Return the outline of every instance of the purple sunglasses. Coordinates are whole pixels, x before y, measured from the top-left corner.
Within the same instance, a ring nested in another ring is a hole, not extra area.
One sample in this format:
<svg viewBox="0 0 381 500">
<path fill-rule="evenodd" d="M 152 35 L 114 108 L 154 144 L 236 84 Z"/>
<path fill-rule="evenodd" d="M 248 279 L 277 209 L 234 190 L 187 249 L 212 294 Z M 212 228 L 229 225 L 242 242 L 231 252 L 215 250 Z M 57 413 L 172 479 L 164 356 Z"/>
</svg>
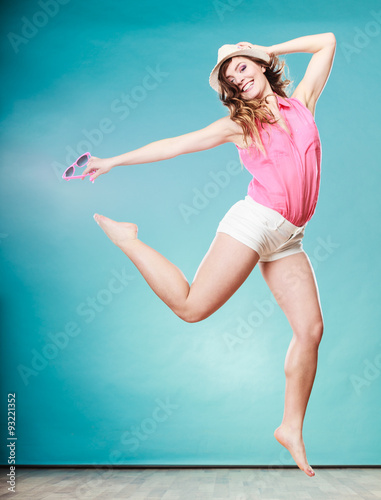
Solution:
<svg viewBox="0 0 381 500">
<path fill-rule="evenodd" d="M 91 175 L 91 172 L 81 176 L 76 176 L 74 175 L 75 171 L 75 166 L 81 168 L 87 165 L 88 161 L 91 156 L 92 155 L 88 152 L 79 157 L 73 164 L 66 169 L 62 176 L 63 179 L 68 180 L 81 178 L 81 179 L 88 175 Z M 94 180 L 91 181 L 94 183 Z"/>
</svg>

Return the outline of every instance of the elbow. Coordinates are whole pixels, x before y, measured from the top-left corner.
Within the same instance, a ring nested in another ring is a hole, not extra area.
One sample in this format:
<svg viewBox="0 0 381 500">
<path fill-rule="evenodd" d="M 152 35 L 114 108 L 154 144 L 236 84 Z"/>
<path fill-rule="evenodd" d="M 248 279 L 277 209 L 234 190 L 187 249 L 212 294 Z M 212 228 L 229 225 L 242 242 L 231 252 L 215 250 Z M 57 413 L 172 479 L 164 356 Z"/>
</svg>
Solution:
<svg viewBox="0 0 381 500">
<path fill-rule="evenodd" d="M 164 140 L 163 146 L 163 150 L 162 154 L 164 159 L 171 159 L 178 156 L 182 154 L 182 153 L 176 142 L 174 138 L 169 138 Z"/>
<path fill-rule="evenodd" d="M 331 32 L 327 34 L 329 37 L 329 41 L 331 45 L 335 45 L 336 47 L 336 39 L 334 33 Z"/>
</svg>

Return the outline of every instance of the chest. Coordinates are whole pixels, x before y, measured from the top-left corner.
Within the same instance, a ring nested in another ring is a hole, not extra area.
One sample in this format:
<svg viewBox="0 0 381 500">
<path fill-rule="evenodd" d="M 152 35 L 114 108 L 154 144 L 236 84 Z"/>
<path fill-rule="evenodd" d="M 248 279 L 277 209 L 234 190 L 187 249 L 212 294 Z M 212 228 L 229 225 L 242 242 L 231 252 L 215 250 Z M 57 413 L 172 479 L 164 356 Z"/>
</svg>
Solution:
<svg viewBox="0 0 381 500">
<path fill-rule="evenodd" d="M 279 112 L 278 113 L 274 113 L 275 119 L 277 120 L 275 124 L 269 125 L 270 124 L 265 124 L 265 128 L 269 129 L 271 127 L 277 127 L 277 128 L 282 130 L 286 133 L 289 138 L 291 138 L 292 134 L 292 130 L 284 116 Z M 239 147 L 243 149 L 246 147 L 244 143 L 243 136 L 243 135 L 236 138 L 235 142 Z M 261 131 L 260 134 L 261 136 Z"/>
<path fill-rule="evenodd" d="M 281 127 L 291 138 L 291 132 L 289 128 L 285 119 L 279 114 L 278 117 L 276 114 L 275 117 L 277 119 L 277 123 L 279 127 Z"/>
<path fill-rule="evenodd" d="M 263 123 L 263 128 L 259 125 L 258 132 L 263 144 L 268 154 L 280 155 L 291 154 L 297 150 L 302 154 L 314 143 L 319 140 L 317 128 L 312 115 L 307 109 L 284 109 L 273 112 L 276 122 L 272 124 Z M 245 149 L 242 135 L 236 143 L 240 149 Z"/>
</svg>

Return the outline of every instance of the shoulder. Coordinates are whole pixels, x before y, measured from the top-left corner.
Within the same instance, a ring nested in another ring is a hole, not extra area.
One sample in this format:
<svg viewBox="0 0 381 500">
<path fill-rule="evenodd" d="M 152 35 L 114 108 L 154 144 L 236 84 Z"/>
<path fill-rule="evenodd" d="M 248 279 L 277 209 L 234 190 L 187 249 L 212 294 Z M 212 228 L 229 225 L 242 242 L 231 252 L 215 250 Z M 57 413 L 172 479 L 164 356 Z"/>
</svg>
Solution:
<svg viewBox="0 0 381 500">
<path fill-rule="evenodd" d="M 221 127 L 230 132 L 235 133 L 241 133 L 242 135 L 242 129 L 240 125 L 233 121 L 230 117 L 231 116 L 226 116 L 216 121 L 219 122 Z"/>
<path fill-rule="evenodd" d="M 214 122 L 221 128 L 222 135 L 223 134 L 228 142 L 240 143 L 243 135 L 243 131 L 241 126 L 230 118 L 230 116 L 226 116 Z"/>
</svg>

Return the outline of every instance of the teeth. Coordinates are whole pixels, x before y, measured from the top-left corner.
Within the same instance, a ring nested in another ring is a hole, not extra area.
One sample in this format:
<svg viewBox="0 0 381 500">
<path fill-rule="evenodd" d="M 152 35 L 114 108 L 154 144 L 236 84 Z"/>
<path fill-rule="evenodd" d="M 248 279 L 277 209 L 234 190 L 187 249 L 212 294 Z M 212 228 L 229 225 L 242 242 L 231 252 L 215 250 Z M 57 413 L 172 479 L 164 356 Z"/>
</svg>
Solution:
<svg viewBox="0 0 381 500">
<path fill-rule="evenodd" d="M 251 88 L 253 86 L 254 82 L 253 80 L 251 83 L 244 85 L 246 86 L 242 89 L 243 91 L 244 92 L 245 92 Z"/>
</svg>

